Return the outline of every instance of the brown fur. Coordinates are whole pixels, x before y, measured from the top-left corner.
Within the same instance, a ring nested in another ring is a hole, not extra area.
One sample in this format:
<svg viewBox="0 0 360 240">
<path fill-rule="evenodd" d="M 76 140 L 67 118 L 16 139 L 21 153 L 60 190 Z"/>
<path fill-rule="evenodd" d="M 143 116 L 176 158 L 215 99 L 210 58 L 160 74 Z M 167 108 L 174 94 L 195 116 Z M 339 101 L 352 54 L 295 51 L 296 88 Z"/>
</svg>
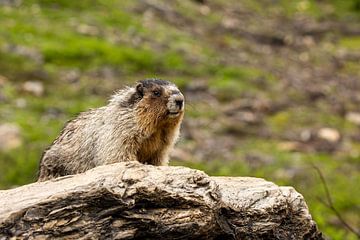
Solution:
<svg viewBox="0 0 360 240">
<path fill-rule="evenodd" d="M 97 166 L 122 161 L 138 161 L 145 164 L 160 165 L 167 165 L 169 152 L 172 148 L 178 136 L 180 126 L 183 116 L 183 106 L 179 102 L 184 100 L 183 96 L 173 83 L 161 80 L 154 79 L 141 81 L 136 87 L 127 87 L 114 95 L 107 106 L 81 113 L 78 117 L 67 124 L 53 143 L 43 154 L 40 164 L 40 171 L 38 181 L 42 181 L 56 177 L 66 175 L 80 173 Z"/>
</svg>

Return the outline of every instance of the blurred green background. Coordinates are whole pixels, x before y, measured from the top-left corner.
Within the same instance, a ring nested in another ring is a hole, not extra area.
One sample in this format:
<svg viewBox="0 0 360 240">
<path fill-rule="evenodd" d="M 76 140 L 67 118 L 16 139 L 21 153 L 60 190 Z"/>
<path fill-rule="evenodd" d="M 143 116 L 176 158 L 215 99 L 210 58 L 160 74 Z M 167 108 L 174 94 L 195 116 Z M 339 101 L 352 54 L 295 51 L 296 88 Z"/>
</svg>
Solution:
<svg viewBox="0 0 360 240">
<path fill-rule="evenodd" d="M 5 189 L 32 182 L 36 179 L 38 163 L 43 151 L 56 137 L 66 121 L 76 116 L 79 112 L 106 104 L 108 97 L 117 89 L 145 78 L 157 77 L 173 81 L 181 88 L 187 100 L 186 115 L 183 125 L 181 139 L 172 155 L 171 165 L 183 165 L 203 170 L 210 175 L 249 176 L 261 177 L 282 185 L 291 185 L 304 195 L 314 218 L 325 235 L 332 239 L 357 239 L 323 203 L 326 199 L 323 185 L 313 166 L 317 166 L 325 177 L 335 207 L 349 225 L 359 231 L 360 217 L 360 0 L 292 0 L 240 0 L 183 0 L 169 1 L 147 0 L 138 1 L 92 0 L 73 1 L 67 0 L 0 0 L 0 188 Z"/>
</svg>

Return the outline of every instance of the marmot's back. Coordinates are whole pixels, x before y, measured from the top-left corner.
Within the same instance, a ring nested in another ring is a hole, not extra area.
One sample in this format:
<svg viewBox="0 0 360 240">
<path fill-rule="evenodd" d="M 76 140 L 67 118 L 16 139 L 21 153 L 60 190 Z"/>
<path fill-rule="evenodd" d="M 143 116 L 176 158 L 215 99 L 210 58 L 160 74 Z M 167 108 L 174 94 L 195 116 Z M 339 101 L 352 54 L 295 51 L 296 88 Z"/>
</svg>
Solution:
<svg viewBox="0 0 360 240">
<path fill-rule="evenodd" d="M 157 79 L 142 80 L 134 87 L 128 87 L 121 90 L 112 97 L 108 105 L 82 113 L 76 118 L 68 122 L 50 147 L 44 152 L 40 164 L 40 169 L 38 181 L 42 181 L 60 176 L 80 173 L 97 166 L 122 161 L 138 161 L 144 163 L 156 165 L 166 165 L 168 161 L 168 155 L 178 136 L 180 126 L 184 112 L 184 97 L 175 85 L 169 82 Z"/>
</svg>

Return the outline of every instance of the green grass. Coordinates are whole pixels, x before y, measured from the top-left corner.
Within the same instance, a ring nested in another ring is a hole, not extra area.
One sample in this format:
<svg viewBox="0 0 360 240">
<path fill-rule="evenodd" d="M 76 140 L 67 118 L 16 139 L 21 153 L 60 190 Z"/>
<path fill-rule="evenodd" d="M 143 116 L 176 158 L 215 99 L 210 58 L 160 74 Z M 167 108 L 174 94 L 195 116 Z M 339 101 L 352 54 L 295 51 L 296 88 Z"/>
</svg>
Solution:
<svg viewBox="0 0 360 240">
<path fill-rule="evenodd" d="M 209 83 L 209 87 L 217 91 L 217 95 L 220 100 L 228 100 L 233 99 L 245 93 L 250 94 L 255 94 L 260 92 L 264 92 L 265 89 L 269 90 L 276 80 L 274 76 L 259 69 L 251 67 L 239 66 L 235 67 L 235 66 L 228 67 L 227 65 L 223 67 L 218 67 L 212 70 L 213 76 Z M 256 83 L 258 79 L 262 79 L 261 84 Z"/>
<path fill-rule="evenodd" d="M 340 41 L 340 46 L 344 47 L 350 50 L 355 50 L 360 51 L 360 36 L 356 36 L 358 37 L 352 37 L 342 38 Z"/>
<path fill-rule="evenodd" d="M 7 84 L 1 91 L 6 99 L 14 99 L 11 101 L 1 105 L 0 112 L 0 123 L 8 122 L 15 123 L 20 128 L 23 144 L 18 148 L 10 151 L 0 152 L 0 165 L 2 165 L 0 177 L 0 188 L 9 187 L 16 185 L 21 185 L 25 183 L 34 181 L 36 178 L 36 170 L 42 153 L 46 146 L 50 145 L 64 125 L 66 121 L 74 117 L 80 112 L 92 107 L 97 107 L 104 104 L 104 99 L 94 95 L 87 95 L 85 89 L 79 89 L 75 91 L 73 87 L 69 86 L 62 86 L 61 92 L 55 87 L 47 87 L 50 94 L 43 97 L 37 97 L 27 94 L 21 93 L 21 89 L 17 89 L 13 84 Z M 20 97 L 25 100 L 26 106 L 22 108 L 14 107 L 16 99 Z M 50 111 L 51 110 L 57 115 L 52 115 Z"/>
<path fill-rule="evenodd" d="M 357 126 L 341 117 L 326 111 L 326 109 L 319 111 L 320 107 L 313 108 L 305 107 L 295 107 L 297 108 L 292 108 L 285 111 L 282 111 L 275 114 L 267 117 L 265 121 L 270 128 L 276 133 L 283 133 L 289 130 L 288 127 L 290 124 L 292 127 L 291 131 L 304 129 L 310 126 L 314 128 L 327 127 L 334 128 L 340 130 L 343 132 L 351 133 L 357 129 Z"/>
<path fill-rule="evenodd" d="M 290 17 L 296 14 L 304 14 L 320 19 L 327 16 L 340 19 L 355 18 L 357 19 L 359 17 L 360 7 L 360 2 L 357 0 L 350 1 L 334 0 L 323 2 L 321 3 L 315 0 L 300 0 L 290 1 L 282 0 L 280 4 L 281 4 L 282 8 L 281 9 L 286 15 Z"/>
</svg>

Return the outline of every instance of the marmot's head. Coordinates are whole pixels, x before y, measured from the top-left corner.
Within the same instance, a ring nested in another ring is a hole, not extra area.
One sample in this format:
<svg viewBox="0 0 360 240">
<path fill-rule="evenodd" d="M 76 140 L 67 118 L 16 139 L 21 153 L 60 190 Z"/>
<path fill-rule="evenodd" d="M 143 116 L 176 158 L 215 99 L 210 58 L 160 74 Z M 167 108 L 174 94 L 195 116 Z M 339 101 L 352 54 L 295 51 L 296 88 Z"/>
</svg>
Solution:
<svg viewBox="0 0 360 240">
<path fill-rule="evenodd" d="M 148 79 L 146 80 L 139 81 L 135 87 L 122 90 L 113 97 L 112 102 L 119 104 L 123 107 L 131 108 L 135 110 L 142 123 L 144 121 L 150 123 L 160 123 L 162 122 L 173 123 L 181 121 L 184 113 L 184 97 L 175 84 L 164 80 L 156 79 Z"/>
<path fill-rule="evenodd" d="M 140 99 L 136 105 L 137 111 L 145 117 L 153 118 L 154 116 L 158 120 L 175 120 L 182 117 L 184 109 L 184 96 L 174 84 L 167 81 L 156 79 L 151 79 L 149 80 L 145 80 L 139 81 L 136 87 L 136 93 Z"/>
</svg>

